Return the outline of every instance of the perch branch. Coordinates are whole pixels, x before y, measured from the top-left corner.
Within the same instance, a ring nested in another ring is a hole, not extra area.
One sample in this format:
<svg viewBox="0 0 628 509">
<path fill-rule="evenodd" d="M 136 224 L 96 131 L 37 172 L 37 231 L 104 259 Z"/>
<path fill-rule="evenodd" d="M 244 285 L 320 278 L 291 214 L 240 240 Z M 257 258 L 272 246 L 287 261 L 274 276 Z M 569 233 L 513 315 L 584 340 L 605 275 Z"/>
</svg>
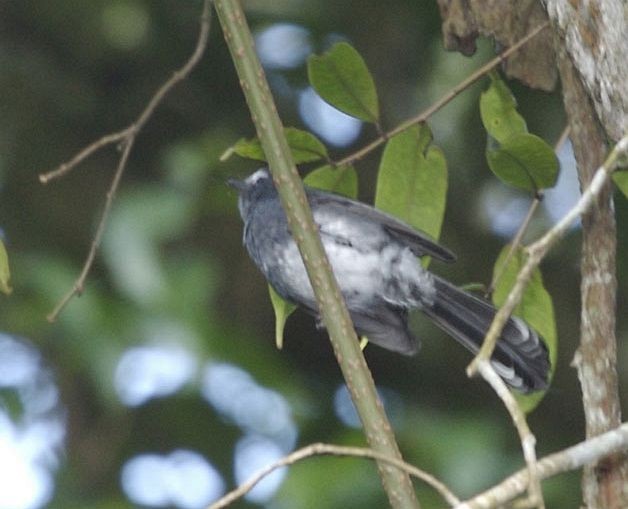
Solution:
<svg viewBox="0 0 628 509">
<path fill-rule="evenodd" d="M 317 301 L 317 305 L 351 396 L 363 425 L 367 441 L 372 449 L 386 456 L 402 459 L 392 428 L 377 394 L 373 379 L 360 348 L 351 320 L 313 220 L 301 179 L 297 173 L 279 116 L 263 70 L 254 48 L 252 36 L 239 1 L 235 0 L 215 0 L 214 4 L 255 126 L 287 218 L 290 230 L 300 252 Z M 413 509 L 419 506 L 410 478 L 404 470 L 393 467 L 388 463 L 378 461 L 378 467 L 383 486 L 391 505 L 396 508 Z"/>
</svg>

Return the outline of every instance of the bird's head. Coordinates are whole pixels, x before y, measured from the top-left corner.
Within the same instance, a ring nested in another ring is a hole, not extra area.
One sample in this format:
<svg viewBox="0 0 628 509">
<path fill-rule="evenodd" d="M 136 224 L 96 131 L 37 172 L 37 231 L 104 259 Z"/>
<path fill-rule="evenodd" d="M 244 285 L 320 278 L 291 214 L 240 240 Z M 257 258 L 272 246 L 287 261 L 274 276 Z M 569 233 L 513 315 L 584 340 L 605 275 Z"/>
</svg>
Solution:
<svg viewBox="0 0 628 509">
<path fill-rule="evenodd" d="M 261 168 L 246 178 L 242 179 L 231 178 L 227 180 L 227 184 L 237 190 L 239 194 L 238 207 L 242 218 L 245 221 L 253 205 L 263 200 L 276 197 L 276 191 L 270 174 L 267 168 Z"/>
</svg>

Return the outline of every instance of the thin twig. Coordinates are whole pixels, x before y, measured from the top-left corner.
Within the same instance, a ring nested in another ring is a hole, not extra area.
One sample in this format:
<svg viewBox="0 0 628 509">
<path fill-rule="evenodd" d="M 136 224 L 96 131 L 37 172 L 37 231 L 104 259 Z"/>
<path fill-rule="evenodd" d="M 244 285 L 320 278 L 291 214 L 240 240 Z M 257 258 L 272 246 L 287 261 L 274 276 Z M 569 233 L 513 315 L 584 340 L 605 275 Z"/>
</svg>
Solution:
<svg viewBox="0 0 628 509">
<path fill-rule="evenodd" d="M 272 463 L 255 474 L 237 488 L 227 494 L 217 501 L 210 505 L 208 509 L 220 509 L 226 507 L 249 492 L 258 483 L 264 478 L 279 468 L 285 467 L 312 456 L 323 455 L 346 456 L 364 458 L 385 462 L 405 471 L 411 476 L 423 481 L 437 491 L 449 505 L 453 507 L 461 503 L 446 485 L 430 474 L 425 472 L 410 464 L 366 448 L 342 446 L 320 443 L 315 443 L 298 450 Z"/>
<path fill-rule="evenodd" d="M 562 132 L 555 144 L 554 149 L 555 152 L 558 153 L 562 147 L 569 137 L 570 133 L 570 127 L 571 126 L 567 125 Z"/>
<path fill-rule="evenodd" d="M 185 79 L 200 60 L 207 44 L 210 26 L 211 0 L 205 0 L 200 20 L 200 27 L 198 39 L 193 53 L 183 66 L 178 70 L 158 89 L 135 121 L 123 130 L 106 135 L 85 148 L 69 161 L 61 165 L 57 169 L 39 176 L 40 183 L 45 184 L 54 179 L 64 176 L 76 167 L 87 158 L 100 149 L 113 143 L 121 143 L 123 148 L 116 170 L 106 196 L 105 204 L 87 256 L 80 274 L 69 291 L 61 299 L 47 318 L 51 322 L 55 321 L 59 314 L 73 297 L 81 294 L 97 253 L 120 181 L 125 170 L 132 147 L 138 134 L 167 94 L 176 84 Z"/>
<path fill-rule="evenodd" d="M 359 160 L 392 137 L 414 125 L 425 121 L 432 115 L 443 107 L 474 83 L 480 79 L 518 50 L 543 30 L 549 26 L 549 22 L 544 22 L 503 52 L 487 63 L 450 90 L 434 103 L 425 110 L 402 123 L 390 131 L 382 134 L 366 146 L 341 160 L 334 163 L 334 165 L 339 166 L 350 165 Z"/>
<path fill-rule="evenodd" d="M 128 138 L 131 128 L 127 127 L 121 131 L 106 135 L 86 147 L 77 154 L 68 162 L 62 164 L 55 170 L 45 173 L 39 175 L 39 179 L 42 184 L 46 184 L 52 180 L 63 176 L 70 171 L 84 160 L 100 149 L 108 145 L 118 143 Z"/>
<path fill-rule="evenodd" d="M 93 264 L 98 248 L 100 245 L 112 204 L 115 196 L 129 156 L 135 137 L 133 136 L 125 140 L 123 150 L 109 190 L 107 191 L 105 204 L 98 225 L 96 232 L 91 243 L 89 252 L 79 276 L 76 280 L 72 287 L 57 304 L 51 313 L 47 315 L 48 322 L 54 322 L 59 314 L 74 296 L 80 296 L 83 292 L 86 279 Z"/>
<path fill-rule="evenodd" d="M 537 470 L 536 445 L 536 439 L 529 427 L 524 414 L 514 397 L 503 381 L 496 372 L 488 360 L 481 360 L 478 364 L 478 369 L 481 375 L 491 386 L 505 405 L 518 432 L 524 456 L 528 471 L 528 487 L 529 501 L 531 506 L 541 509 L 545 508 L 540 481 Z"/>
<path fill-rule="evenodd" d="M 624 423 L 617 428 L 547 456 L 536 463 L 536 471 L 539 479 L 542 480 L 595 463 L 604 458 L 614 454 L 621 453 L 628 450 L 628 423 Z M 486 491 L 456 506 L 455 509 L 489 509 L 500 507 L 525 492 L 529 478 L 529 470 L 525 468 L 508 477 L 499 484 L 490 488 Z"/>
</svg>

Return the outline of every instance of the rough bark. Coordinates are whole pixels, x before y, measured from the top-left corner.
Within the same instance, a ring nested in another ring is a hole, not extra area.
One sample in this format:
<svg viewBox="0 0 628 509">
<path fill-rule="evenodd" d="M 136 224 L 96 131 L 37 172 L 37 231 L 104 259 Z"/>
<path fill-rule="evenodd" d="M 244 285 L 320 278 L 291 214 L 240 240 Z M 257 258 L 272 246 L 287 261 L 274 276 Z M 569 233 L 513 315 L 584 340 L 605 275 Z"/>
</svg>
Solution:
<svg viewBox="0 0 628 509">
<path fill-rule="evenodd" d="M 558 63 L 563 89 L 563 98 L 571 129 L 571 138 L 577 162 L 581 187 L 586 187 L 594 171 L 604 159 L 608 149 L 606 138 L 617 140 L 628 128 L 628 92 L 627 81 L 628 41 L 626 7 L 620 0 L 558 2 L 554 0 L 547 0 L 547 9 L 554 28 Z M 598 435 L 616 427 L 621 423 L 621 411 L 617 384 L 615 320 L 616 312 L 616 279 L 615 274 L 616 232 L 611 185 L 601 194 L 591 211 L 583 216 L 583 236 L 581 270 L 581 340 L 574 359 L 582 389 L 587 438 Z M 584 469 L 582 487 L 584 504 L 589 508 L 625 509 L 628 505 L 628 462 L 625 455 L 616 455 Z"/>
<path fill-rule="evenodd" d="M 480 35 L 491 37 L 499 48 L 507 48 L 547 20 L 547 15 L 542 6 L 537 0 L 438 0 L 443 24 L 442 28 L 445 48 L 458 51 L 466 55 L 471 55 L 476 51 L 475 39 Z M 554 89 L 557 78 L 557 73 L 554 58 L 552 37 L 550 30 L 545 30 L 519 50 L 503 64 L 503 69 L 507 76 L 518 79 L 530 87 L 548 90 Z"/>
<path fill-rule="evenodd" d="M 628 4 L 623 0 L 546 0 L 547 12 L 556 32 L 560 35 L 562 45 L 570 57 L 589 96 L 592 100 L 598 117 L 608 136 L 616 142 L 628 131 L 628 34 Z"/>
<path fill-rule="evenodd" d="M 616 281 L 615 272 L 616 250 L 616 231 L 612 197 L 612 189 L 610 185 L 600 195 L 589 212 L 582 217 L 581 299 L 582 303 L 580 345 L 574 358 L 582 389 L 587 439 L 617 427 L 622 423 L 617 381 L 615 321 L 616 309 Z M 577 162 L 581 187 L 586 188 L 595 170 L 604 160 L 607 150 L 605 134 L 596 117 L 595 111 L 581 80 L 568 55 L 563 51 L 558 51 L 558 61 L 563 90 L 563 96 L 571 130 L 571 138 Z M 617 455 L 585 468 L 583 476 L 583 498 L 587 508 L 624 509 L 628 506 L 628 466 L 625 455 Z"/>
</svg>

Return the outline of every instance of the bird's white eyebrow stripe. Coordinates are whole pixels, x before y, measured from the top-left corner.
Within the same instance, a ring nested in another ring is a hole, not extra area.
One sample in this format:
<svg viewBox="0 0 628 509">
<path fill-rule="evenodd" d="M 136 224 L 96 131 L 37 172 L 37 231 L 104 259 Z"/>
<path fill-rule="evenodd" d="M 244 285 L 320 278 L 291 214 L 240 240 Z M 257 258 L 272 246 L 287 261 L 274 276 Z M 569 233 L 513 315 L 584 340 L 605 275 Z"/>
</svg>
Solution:
<svg viewBox="0 0 628 509">
<path fill-rule="evenodd" d="M 268 175 L 267 170 L 263 169 L 259 169 L 248 177 L 246 179 L 247 184 L 252 185 L 256 184 L 260 179 L 264 178 L 268 178 Z"/>
</svg>

